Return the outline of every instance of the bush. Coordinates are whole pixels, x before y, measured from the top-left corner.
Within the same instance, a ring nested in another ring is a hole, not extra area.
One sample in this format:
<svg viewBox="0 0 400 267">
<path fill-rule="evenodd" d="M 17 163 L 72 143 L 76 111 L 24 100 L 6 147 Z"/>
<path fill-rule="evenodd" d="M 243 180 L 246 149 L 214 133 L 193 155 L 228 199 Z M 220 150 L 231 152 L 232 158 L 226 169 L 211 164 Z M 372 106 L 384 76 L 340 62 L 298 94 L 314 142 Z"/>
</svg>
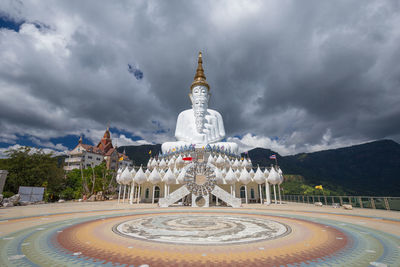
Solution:
<svg viewBox="0 0 400 267">
<path fill-rule="evenodd" d="M 8 198 L 16 194 L 12 193 L 14 192 L 7 191 L 5 192 L 3 192 L 3 198 Z"/>
</svg>

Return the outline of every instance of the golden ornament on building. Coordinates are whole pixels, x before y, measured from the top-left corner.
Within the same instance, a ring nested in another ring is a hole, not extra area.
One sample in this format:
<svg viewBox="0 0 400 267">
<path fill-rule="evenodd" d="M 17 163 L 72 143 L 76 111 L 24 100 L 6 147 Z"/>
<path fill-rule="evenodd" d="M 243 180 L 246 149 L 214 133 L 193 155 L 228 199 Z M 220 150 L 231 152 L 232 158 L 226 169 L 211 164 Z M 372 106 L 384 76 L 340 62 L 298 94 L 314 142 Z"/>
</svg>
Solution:
<svg viewBox="0 0 400 267">
<path fill-rule="evenodd" d="M 202 64 L 202 54 L 203 53 L 199 52 L 198 59 L 198 65 L 194 79 L 191 86 L 191 89 L 192 91 L 195 86 L 206 86 L 209 91 L 210 89 L 210 87 L 206 80 L 205 73 L 204 75 L 204 70 Z"/>
</svg>

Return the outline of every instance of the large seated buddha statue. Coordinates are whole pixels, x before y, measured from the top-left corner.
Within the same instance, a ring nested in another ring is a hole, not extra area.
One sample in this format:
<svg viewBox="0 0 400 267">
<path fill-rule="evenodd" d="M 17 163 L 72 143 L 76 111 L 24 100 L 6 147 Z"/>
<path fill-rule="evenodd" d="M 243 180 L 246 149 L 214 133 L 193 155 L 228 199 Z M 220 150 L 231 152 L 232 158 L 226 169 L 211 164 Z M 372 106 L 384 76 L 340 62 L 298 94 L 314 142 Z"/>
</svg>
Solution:
<svg viewBox="0 0 400 267">
<path fill-rule="evenodd" d="M 207 82 L 202 65 L 202 55 L 200 51 L 198 58 L 198 65 L 195 77 L 191 87 L 191 92 L 189 96 L 192 103 L 192 109 L 188 109 L 181 112 L 178 117 L 176 127 L 175 136 L 178 141 L 174 142 L 167 142 L 162 144 L 162 152 L 166 153 L 171 151 L 178 150 L 183 147 L 188 146 L 195 145 L 196 148 L 201 148 L 207 146 L 207 145 L 220 147 L 220 148 L 235 154 L 238 154 L 238 146 L 236 143 L 228 142 L 221 142 L 225 137 L 225 131 L 222 116 L 217 110 L 208 109 L 208 104 L 210 97 L 210 87 Z"/>
</svg>

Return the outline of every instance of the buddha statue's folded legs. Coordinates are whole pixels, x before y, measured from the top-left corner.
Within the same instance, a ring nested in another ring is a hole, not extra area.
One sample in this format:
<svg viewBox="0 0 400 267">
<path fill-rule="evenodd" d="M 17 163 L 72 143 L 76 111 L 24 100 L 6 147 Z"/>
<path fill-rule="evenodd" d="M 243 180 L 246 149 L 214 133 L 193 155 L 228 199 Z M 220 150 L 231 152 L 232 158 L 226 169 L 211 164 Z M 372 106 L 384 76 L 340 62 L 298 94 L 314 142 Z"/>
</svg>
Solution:
<svg viewBox="0 0 400 267">
<path fill-rule="evenodd" d="M 234 154 L 238 154 L 238 145 L 236 143 L 230 142 L 216 142 L 209 145 L 212 147 L 215 145 L 217 148 L 219 145 L 219 148 L 224 150 L 229 151 Z"/>
<path fill-rule="evenodd" d="M 187 142 L 181 141 L 177 141 L 175 142 L 167 142 L 163 143 L 161 147 L 162 151 L 163 154 L 171 152 L 179 151 L 180 149 L 185 147 L 186 145 L 188 148 L 191 144 Z"/>
<path fill-rule="evenodd" d="M 161 147 L 162 151 L 164 154 L 166 153 L 178 151 L 185 148 L 185 145 L 188 149 L 192 144 L 191 143 L 182 141 L 178 141 L 174 142 L 167 142 L 163 143 Z M 238 146 L 236 143 L 230 142 L 218 142 L 214 143 L 211 143 L 210 146 L 213 147 L 219 147 L 220 150 L 230 151 L 231 153 L 238 154 Z M 208 145 L 206 144 L 195 144 L 196 149 L 197 148 L 204 148 Z"/>
</svg>

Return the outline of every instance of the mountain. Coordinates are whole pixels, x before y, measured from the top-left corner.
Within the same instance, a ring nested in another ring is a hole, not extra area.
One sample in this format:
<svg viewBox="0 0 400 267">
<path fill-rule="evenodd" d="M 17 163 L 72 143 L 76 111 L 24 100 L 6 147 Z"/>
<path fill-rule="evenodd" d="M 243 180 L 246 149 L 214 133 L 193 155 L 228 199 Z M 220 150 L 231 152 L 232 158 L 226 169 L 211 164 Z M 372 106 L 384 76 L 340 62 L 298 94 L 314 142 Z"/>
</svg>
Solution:
<svg viewBox="0 0 400 267">
<path fill-rule="evenodd" d="M 150 156 L 158 155 L 161 150 L 161 145 L 159 144 L 155 144 L 157 145 L 151 145 L 129 146 L 122 146 L 117 148 L 118 152 L 122 153 L 125 151 L 126 155 L 134 162 L 134 165 L 138 166 L 142 165 L 146 167 Z M 151 151 L 151 154 L 149 154 L 149 151 Z"/>
<path fill-rule="evenodd" d="M 298 175 L 304 177 L 304 183 L 311 185 L 317 185 L 321 184 L 328 188 L 338 189 L 352 195 L 377 196 L 400 196 L 400 144 L 390 140 L 382 140 L 353 146 L 310 153 L 304 153 L 288 156 L 281 156 L 277 153 L 269 149 L 256 148 L 247 152 L 252 161 L 254 166 L 268 166 L 275 164 L 275 160 L 270 160 L 269 156 L 273 154 L 277 155 L 277 162 L 285 174 Z M 118 151 L 122 152 L 125 148 L 128 156 L 133 159 L 136 165 L 146 165 L 150 155 L 147 153 L 152 149 L 152 155 L 158 155 L 162 145 L 143 145 L 141 146 L 133 146 L 119 147 Z"/>
<path fill-rule="evenodd" d="M 270 165 L 273 161 L 266 158 L 272 154 L 276 154 L 278 163 L 285 174 L 294 174 L 303 176 L 306 183 L 316 185 L 322 184 L 332 188 L 340 188 L 349 194 L 355 195 L 376 196 L 400 196 L 400 145 L 392 140 L 382 140 L 353 146 L 310 153 L 302 153 L 295 155 L 281 157 L 276 153 L 268 149 L 257 148 L 249 151 L 249 155 L 253 162 L 253 164 Z"/>
</svg>

